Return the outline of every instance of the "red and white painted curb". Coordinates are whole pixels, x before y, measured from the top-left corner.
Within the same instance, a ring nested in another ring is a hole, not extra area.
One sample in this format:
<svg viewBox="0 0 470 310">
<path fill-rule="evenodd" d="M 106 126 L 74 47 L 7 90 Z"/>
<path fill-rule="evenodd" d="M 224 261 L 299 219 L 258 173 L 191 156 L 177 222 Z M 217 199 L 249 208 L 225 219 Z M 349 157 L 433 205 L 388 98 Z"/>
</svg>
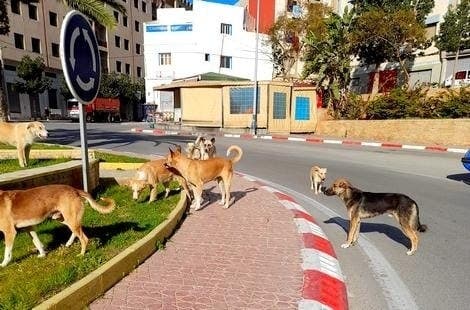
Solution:
<svg viewBox="0 0 470 310">
<path fill-rule="evenodd" d="M 263 135 L 241 134 L 234 134 L 221 133 L 217 135 L 225 137 L 232 138 L 255 139 L 274 140 L 281 140 L 299 142 L 323 144 L 332 144 L 353 146 L 378 147 L 392 149 L 424 150 L 431 151 L 435 151 L 457 153 L 465 154 L 468 149 L 458 148 L 454 148 L 436 145 L 425 146 L 421 145 L 413 145 L 384 142 L 373 142 L 350 140 L 328 139 L 313 137 L 296 137 L 277 135 Z M 195 135 L 195 133 L 156 129 L 148 129 L 134 128 L 130 130 L 134 132 L 153 134 L 156 135 Z M 211 135 L 215 135 L 212 132 Z"/>
<path fill-rule="evenodd" d="M 302 235 L 303 247 L 301 250 L 303 277 L 302 299 L 298 303 L 298 310 L 343 310 L 348 309 L 348 304 L 346 287 L 340 266 L 332 245 L 323 231 L 317 224 L 312 216 L 290 196 L 275 189 L 253 178 L 248 175 L 236 172 L 237 175 L 249 181 L 257 183 L 261 188 L 274 194 L 278 199 L 280 203 L 293 213 L 298 232 Z"/>
</svg>

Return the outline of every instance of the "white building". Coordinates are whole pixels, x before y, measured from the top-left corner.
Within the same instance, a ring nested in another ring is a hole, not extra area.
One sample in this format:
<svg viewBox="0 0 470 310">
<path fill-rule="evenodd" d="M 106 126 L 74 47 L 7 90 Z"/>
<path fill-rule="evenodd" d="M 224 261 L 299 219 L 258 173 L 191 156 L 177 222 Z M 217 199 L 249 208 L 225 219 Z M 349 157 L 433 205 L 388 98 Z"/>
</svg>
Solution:
<svg viewBox="0 0 470 310">
<path fill-rule="evenodd" d="M 173 80 L 208 72 L 212 72 L 250 79 L 254 79 L 255 49 L 255 33 L 245 31 L 245 7 L 227 5 L 195 0 L 192 11 L 181 8 L 165 8 L 157 10 L 157 20 L 152 22 L 144 23 L 144 47 L 146 104 L 158 104 L 157 111 L 162 111 L 161 107 L 168 99 L 161 97 L 159 92 L 152 90 L 156 86 L 170 83 Z M 266 45 L 267 36 L 259 33 L 258 56 L 258 67 L 257 76 L 258 80 L 271 80 L 273 71 L 270 47 Z"/>
</svg>

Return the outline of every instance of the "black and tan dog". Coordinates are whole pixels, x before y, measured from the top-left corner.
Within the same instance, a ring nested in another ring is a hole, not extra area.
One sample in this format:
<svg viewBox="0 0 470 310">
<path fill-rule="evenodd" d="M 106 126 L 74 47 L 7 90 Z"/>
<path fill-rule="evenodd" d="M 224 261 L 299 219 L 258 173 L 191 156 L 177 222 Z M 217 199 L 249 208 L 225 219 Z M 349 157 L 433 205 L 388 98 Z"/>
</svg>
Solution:
<svg viewBox="0 0 470 310">
<path fill-rule="evenodd" d="M 350 221 L 349 230 L 346 243 L 341 245 L 342 248 L 347 248 L 357 242 L 360 229 L 360 219 L 373 217 L 381 214 L 388 213 L 394 216 L 401 226 L 405 235 L 411 240 L 411 248 L 407 252 L 408 255 L 412 255 L 417 250 L 419 239 L 418 232 L 426 232 L 427 226 L 420 223 L 419 216 L 419 210 L 416 202 L 404 194 L 394 193 L 380 193 L 364 192 L 352 186 L 348 180 L 344 179 L 337 179 L 324 193 L 329 196 L 336 195 L 342 199 L 345 204 L 348 211 Z"/>
</svg>

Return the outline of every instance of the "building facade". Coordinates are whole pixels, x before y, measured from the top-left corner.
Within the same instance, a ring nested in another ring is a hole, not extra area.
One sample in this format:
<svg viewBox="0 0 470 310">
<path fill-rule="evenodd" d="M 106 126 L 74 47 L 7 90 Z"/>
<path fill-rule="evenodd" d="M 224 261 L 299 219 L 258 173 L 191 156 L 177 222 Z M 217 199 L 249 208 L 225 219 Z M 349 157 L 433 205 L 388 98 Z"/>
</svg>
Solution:
<svg viewBox="0 0 470 310">
<path fill-rule="evenodd" d="M 161 95 L 159 91 L 154 91 L 154 87 L 169 83 L 173 80 L 208 72 L 218 73 L 242 78 L 253 79 L 255 72 L 254 68 L 256 47 L 255 40 L 255 33 L 246 31 L 245 16 L 245 8 L 241 6 L 216 3 L 197 0 L 192 3 L 192 10 L 187 10 L 183 8 L 167 8 L 158 10 L 156 21 L 145 23 L 145 29 L 144 38 L 146 103 L 159 105 L 158 110 L 161 106 Z M 260 33 L 258 45 L 258 62 L 257 79 L 262 80 L 268 80 L 272 78 L 273 67 L 270 48 L 264 42 L 267 37 Z"/>
<path fill-rule="evenodd" d="M 3 62 L 7 99 L 11 119 L 27 119 L 43 116 L 45 107 L 49 107 L 52 114 L 67 116 L 67 107 L 60 90 L 63 76 L 59 54 L 60 34 L 60 28 L 64 18 L 69 10 L 59 1 L 40 1 L 35 4 L 25 4 L 18 0 L 8 0 L 7 5 L 7 11 L 10 22 L 10 34 L 0 36 L 0 58 Z M 156 17 L 156 5 L 149 0 L 120 0 L 121 4 L 128 10 L 126 16 L 115 10 L 111 10 L 117 22 L 115 29 L 110 30 L 96 23 L 93 23 L 100 51 L 102 69 L 102 73 L 115 72 L 127 74 L 135 78 L 144 78 L 143 39 L 143 23 L 151 20 Z M 26 54 L 33 58 L 42 57 L 46 66 L 45 76 L 52 81 L 52 88 L 35 98 L 31 98 L 26 94 L 21 94 L 16 91 L 13 85 L 19 79 L 16 72 L 17 65 Z"/>
</svg>

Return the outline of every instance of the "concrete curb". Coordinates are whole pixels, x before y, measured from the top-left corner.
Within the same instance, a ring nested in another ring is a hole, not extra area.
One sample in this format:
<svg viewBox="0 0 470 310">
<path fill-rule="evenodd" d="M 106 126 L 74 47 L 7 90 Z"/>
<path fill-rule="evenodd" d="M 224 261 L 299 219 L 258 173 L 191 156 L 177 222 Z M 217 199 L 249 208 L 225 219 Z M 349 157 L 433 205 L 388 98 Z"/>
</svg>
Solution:
<svg viewBox="0 0 470 310">
<path fill-rule="evenodd" d="M 312 136 L 299 136 L 277 135 L 263 135 L 241 134 L 237 134 L 219 133 L 218 136 L 233 138 L 252 139 L 278 140 L 283 141 L 289 141 L 310 143 L 317 144 L 336 144 L 363 147 L 377 147 L 391 149 L 402 149 L 417 150 L 432 151 L 456 153 L 463 154 L 467 152 L 467 149 L 461 148 L 455 148 L 437 145 L 430 145 L 426 146 L 422 145 L 416 145 L 385 142 L 376 142 L 352 140 L 333 139 L 329 139 Z M 183 132 L 155 129 L 132 128 L 131 131 L 133 132 L 160 135 L 195 135 L 194 133 L 188 132 Z M 208 133 L 208 135 L 214 135 L 214 133 Z"/>
<path fill-rule="evenodd" d="M 298 310 L 323 310 L 327 309 L 338 310 L 348 310 L 348 300 L 346 287 L 341 269 L 332 245 L 320 227 L 315 221 L 313 217 L 290 196 L 259 181 L 255 178 L 248 175 L 237 172 L 235 173 L 246 180 L 259 184 L 262 189 L 274 194 L 282 205 L 293 213 L 294 221 L 302 238 L 303 246 L 301 250 L 303 277 L 302 299 L 298 303 Z"/>
<path fill-rule="evenodd" d="M 107 170 L 135 170 L 137 169 L 145 163 L 118 163 L 104 162 L 100 162 L 100 169 Z"/>
<path fill-rule="evenodd" d="M 183 190 L 180 200 L 174 210 L 169 214 L 168 218 L 143 238 L 129 247 L 106 263 L 82 279 L 76 282 L 64 290 L 50 298 L 34 308 L 35 310 L 50 309 L 83 309 L 92 301 L 101 295 L 133 270 L 147 258 L 156 251 L 157 243 L 163 241 L 172 234 L 185 213 L 187 206 L 186 194 Z"/>
</svg>

